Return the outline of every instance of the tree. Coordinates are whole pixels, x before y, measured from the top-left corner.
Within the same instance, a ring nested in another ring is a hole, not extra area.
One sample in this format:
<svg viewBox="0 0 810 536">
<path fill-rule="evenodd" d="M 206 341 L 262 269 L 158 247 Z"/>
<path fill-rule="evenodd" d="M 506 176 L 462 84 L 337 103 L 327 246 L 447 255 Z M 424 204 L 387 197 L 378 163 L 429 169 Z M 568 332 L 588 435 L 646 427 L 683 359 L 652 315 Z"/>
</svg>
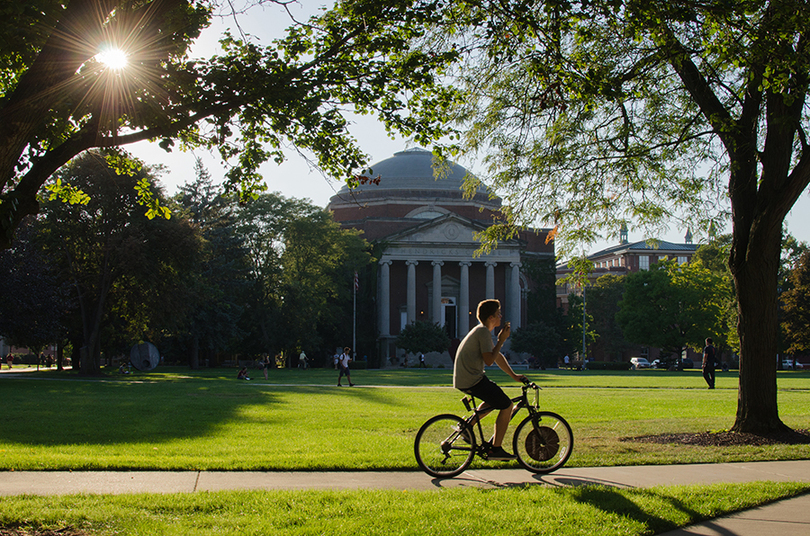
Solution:
<svg viewBox="0 0 810 536">
<path fill-rule="evenodd" d="M 542 367 L 555 367 L 559 361 L 561 356 L 565 354 L 563 339 L 559 332 L 554 327 L 539 321 L 518 329 L 510 336 L 510 349 L 515 352 L 530 354 L 538 360 L 538 364 Z"/>
<path fill-rule="evenodd" d="M 592 326 L 598 337 L 595 344 L 601 347 L 608 357 L 615 355 L 619 356 L 630 347 L 622 332 L 616 320 L 616 316 L 619 310 L 619 303 L 625 290 L 624 277 L 610 274 L 598 278 L 594 284 L 587 289 L 587 309 L 592 317 Z"/>
<path fill-rule="evenodd" d="M 251 294 L 246 242 L 239 231 L 238 205 L 235 198 L 221 195 L 201 161 L 197 160 L 195 167 L 195 179 L 181 187 L 176 200 L 200 234 L 202 242 L 198 261 L 189 269 L 180 274 L 185 295 L 183 303 L 190 308 L 189 314 L 181 316 L 171 323 L 175 327 L 174 334 L 186 356 L 190 368 L 199 369 L 201 356 L 212 366 L 218 364 L 217 354 L 228 351 L 238 353 L 237 345 L 245 333 L 239 323 L 245 313 Z"/>
<path fill-rule="evenodd" d="M 297 353 L 303 350 L 314 359 L 323 354 L 323 347 L 345 346 L 347 340 L 351 340 L 351 286 L 355 270 L 363 270 L 371 260 L 366 243 L 355 230 L 341 229 L 328 212 L 306 200 L 288 199 L 277 193 L 263 194 L 238 210 L 237 234 L 244 240 L 250 271 L 251 292 L 248 301 L 246 325 L 254 352 L 275 354 L 280 350 Z"/>
<path fill-rule="evenodd" d="M 795 268 L 790 275 L 791 288 L 781 295 L 782 306 L 784 314 L 783 325 L 788 346 L 786 351 L 793 354 L 805 352 L 810 349 L 810 252 L 803 252 Z"/>
<path fill-rule="evenodd" d="M 52 199 L 46 204 L 41 224 L 42 242 L 45 254 L 60 268 L 61 276 L 72 284 L 79 310 L 79 332 L 72 338 L 74 350 L 85 349 L 80 361 L 82 373 L 91 374 L 99 370 L 104 329 L 115 317 L 119 330 L 115 335 L 126 344 L 136 341 L 145 335 L 149 325 L 148 314 L 164 300 L 171 304 L 172 286 L 176 280 L 174 276 L 194 263 L 199 242 L 194 231 L 180 219 L 149 219 L 136 201 L 136 188 L 149 189 L 157 199 L 161 194 L 153 185 L 154 177 L 144 168 L 132 174 L 118 173 L 109 166 L 104 154 L 89 152 L 75 160 L 60 172 L 56 180 L 62 184 L 91 194 L 78 204 L 66 204 Z"/>
<path fill-rule="evenodd" d="M 20 238 L 13 247 L 0 252 L 0 272 L 3 276 L 0 280 L 0 296 L 4 296 L 0 303 L 0 335 L 14 345 L 28 348 L 35 352 L 47 344 L 61 342 L 65 335 L 62 320 L 71 305 L 69 284 L 60 279 L 54 266 L 37 246 L 35 222 L 31 218 L 22 223 L 20 231 Z"/>
<path fill-rule="evenodd" d="M 587 359 L 587 348 L 597 340 L 598 336 L 594 329 L 594 323 L 592 315 L 587 310 L 587 304 L 581 295 L 570 293 L 568 296 L 568 309 L 566 318 L 564 342 L 565 346 L 565 352 L 573 351 L 579 354 L 581 360 Z"/>
<path fill-rule="evenodd" d="M 420 37 L 421 23 L 436 16 L 434 2 L 393 1 L 389 2 L 345 1 L 320 17 L 292 26 L 285 37 L 266 47 L 228 34 L 222 38 L 223 54 L 204 60 L 190 60 L 187 51 L 210 21 L 217 5 L 233 6 L 220 0 L 31 0 L 23 2 L 5 2 L 0 9 L 0 138 L 0 249 L 7 248 L 22 218 L 39 210 L 37 198 L 50 175 L 87 149 L 120 147 L 142 140 L 158 140 L 167 151 L 175 144 L 213 148 L 232 164 L 227 185 L 245 198 L 261 188 L 257 167 L 269 159 L 283 160 L 283 144 L 314 153 L 316 162 L 331 175 L 347 179 L 365 163 L 365 156 L 347 133 L 345 113 L 352 106 L 361 113 L 376 113 L 386 124 L 418 139 L 438 132 L 405 110 L 409 108 L 441 109 L 446 99 L 423 99 L 424 89 L 433 86 L 437 68 L 456 53 L 434 54 L 408 50 L 407 40 Z M 128 58 L 127 66 L 121 69 L 105 64 L 99 54 L 104 47 L 119 48 Z M 157 214 L 156 200 L 142 191 L 141 201 Z M 248 5 L 286 4 L 288 0 L 250 0 Z M 50 190 L 67 198 L 72 192 L 54 184 Z"/>
<path fill-rule="evenodd" d="M 778 414 L 775 359 L 777 348 L 777 280 L 783 219 L 810 182 L 810 154 L 806 135 L 810 73 L 810 6 L 802 0 L 636 2 L 628 0 L 549 2 L 538 0 L 462 0 L 449 4 L 429 46 L 436 50 L 459 49 L 466 60 L 447 81 L 461 91 L 454 118 L 462 131 L 461 150 L 483 151 L 486 170 L 478 174 L 505 199 L 507 222 L 489 229 L 489 240 L 510 236 L 516 228 L 544 220 L 557 226 L 558 245 L 590 240 L 627 222 L 651 229 L 650 236 L 668 219 L 687 216 L 693 229 L 721 223 L 728 198 L 733 237 L 728 260 L 736 291 L 741 361 L 737 411 L 732 431 L 767 433 L 786 429 Z"/>
<path fill-rule="evenodd" d="M 424 321 L 418 321 L 407 325 L 400 332 L 395 341 L 396 346 L 408 353 L 416 354 L 420 352 L 443 352 L 449 349 L 450 344 L 450 340 L 445 329 L 437 323 L 432 323 Z"/>
<path fill-rule="evenodd" d="M 664 261 L 654 264 L 649 270 L 633 273 L 625 277 L 625 290 L 616 319 L 627 339 L 637 344 L 660 347 L 679 357 L 687 346 L 702 348 L 706 336 L 716 336 L 719 313 L 719 308 L 713 297 L 713 289 L 718 281 L 707 271 L 690 265 L 679 265 L 674 261 Z"/>
</svg>

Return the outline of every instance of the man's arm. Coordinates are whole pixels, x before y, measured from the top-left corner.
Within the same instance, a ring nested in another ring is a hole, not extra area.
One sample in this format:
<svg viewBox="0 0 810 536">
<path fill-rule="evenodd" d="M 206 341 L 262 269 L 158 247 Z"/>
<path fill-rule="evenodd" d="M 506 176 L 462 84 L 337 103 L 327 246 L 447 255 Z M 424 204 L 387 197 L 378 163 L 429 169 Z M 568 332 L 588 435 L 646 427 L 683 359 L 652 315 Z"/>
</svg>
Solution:
<svg viewBox="0 0 810 536">
<path fill-rule="evenodd" d="M 510 335 L 511 330 L 511 326 L 508 321 L 498 335 L 498 340 L 491 352 L 482 352 L 482 357 L 486 366 L 489 366 L 496 362 L 498 356 L 501 355 L 500 351 L 503 345 Z"/>
<path fill-rule="evenodd" d="M 515 381 L 520 382 L 524 381 L 526 379 L 524 375 L 515 373 L 506 359 L 504 355 L 499 352 L 495 358 L 495 363 L 506 373 Z"/>
</svg>

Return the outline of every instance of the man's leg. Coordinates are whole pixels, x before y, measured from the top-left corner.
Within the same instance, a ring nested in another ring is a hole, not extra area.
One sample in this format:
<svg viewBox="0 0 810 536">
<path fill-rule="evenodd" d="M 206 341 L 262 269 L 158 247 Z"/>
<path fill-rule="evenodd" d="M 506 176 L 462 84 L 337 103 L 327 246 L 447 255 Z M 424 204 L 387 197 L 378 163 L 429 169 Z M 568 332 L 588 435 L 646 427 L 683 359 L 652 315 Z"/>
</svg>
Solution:
<svg viewBox="0 0 810 536">
<path fill-rule="evenodd" d="M 493 440 L 492 443 L 493 447 L 499 447 L 501 446 L 510 422 L 512 416 L 513 404 L 512 404 L 507 408 L 500 410 L 496 420 Z"/>
<path fill-rule="evenodd" d="M 710 388 L 713 388 L 712 383 L 710 377 L 710 371 L 708 368 L 704 368 L 703 371 L 703 375 L 704 379 Z"/>
</svg>

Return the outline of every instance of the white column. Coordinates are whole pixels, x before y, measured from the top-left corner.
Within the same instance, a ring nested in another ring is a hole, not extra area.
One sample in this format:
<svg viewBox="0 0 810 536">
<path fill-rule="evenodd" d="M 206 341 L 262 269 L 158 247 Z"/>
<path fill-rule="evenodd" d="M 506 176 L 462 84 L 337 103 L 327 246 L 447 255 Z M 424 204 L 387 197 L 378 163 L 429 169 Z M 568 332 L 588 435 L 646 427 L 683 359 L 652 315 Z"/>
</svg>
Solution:
<svg viewBox="0 0 810 536">
<path fill-rule="evenodd" d="M 470 310 L 469 297 L 469 268 L 472 262 L 466 261 L 459 262 L 460 268 L 460 288 L 458 310 L 458 327 L 457 331 L 459 338 L 463 338 L 469 330 L 469 314 Z"/>
<path fill-rule="evenodd" d="M 442 320 L 441 315 L 442 311 L 441 296 L 442 292 L 441 273 L 441 268 L 443 265 L 443 261 L 432 261 L 433 271 L 433 301 L 432 305 L 433 317 L 433 322 L 436 323 L 442 324 Z"/>
<path fill-rule="evenodd" d="M 407 290 L 406 288 L 407 296 L 407 320 L 408 324 L 414 323 L 416 319 L 416 277 L 415 268 L 418 263 L 417 261 L 406 260 L 407 270 Z"/>
<path fill-rule="evenodd" d="M 510 263 L 512 269 L 509 294 L 510 310 L 510 320 L 512 330 L 518 329 L 520 326 L 521 314 L 521 301 L 520 278 L 520 271 L 521 263 L 517 262 Z"/>
<path fill-rule="evenodd" d="M 380 262 L 381 269 L 380 276 L 380 290 L 379 294 L 380 298 L 379 324 L 380 328 L 380 335 L 385 337 L 390 335 L 390 272 L 389 268 L 392 262 L 389 260 L 384 260 Z"/>
<path fill-rule="evenodd" d="M 495 288 L 494 269 L 497 264 L 496 262 L 488 261 L 485 263 L 486 269 L 486 293 L 485 295 L 486 299 L 495 299 Z"/>
</svg>

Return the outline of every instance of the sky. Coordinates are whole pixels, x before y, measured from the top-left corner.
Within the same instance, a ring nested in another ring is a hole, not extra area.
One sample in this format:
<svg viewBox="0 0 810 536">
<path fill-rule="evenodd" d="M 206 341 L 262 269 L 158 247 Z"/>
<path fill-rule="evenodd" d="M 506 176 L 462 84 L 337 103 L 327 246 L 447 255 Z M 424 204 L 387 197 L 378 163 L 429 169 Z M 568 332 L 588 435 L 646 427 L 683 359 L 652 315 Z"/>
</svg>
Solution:
<svg viewBox="0 0 810 536">
<path fill-rule="evenodd" d="M 327 177 L 295 152 L 289 152 L 287 161 L 281 164 L 267 163 L 261 168 L 268 190 L 278 192 L 289 198 L 307 198 L 316 205 L 325 207 L 333 196 L 344 184 Z M 277 5 L 253 7 L 248 14 L 239 17 L 238 24 L 230 17 L 216 18 L 211 27 L 204 32 L 192 51 L 192 56 L 207 57 L 219 52 L 217 41 L 226 28 L 236 35 L 243 31 L 264 41 L 281 36 L 290 24 L 290 16 Z M 195 159 L 199 157 L 215 181 L 222 181 L 225 169 L 217 156 L 202 150 L 191 152 L 181 152 L 176 149 L 169 154 L 158 147 L 156 143 L 142 142 L 127 146 L 128 150 L 149 165 L 163 164 L 168 170 L 160 179 L 169 194 L 174 193 L 179 186 L 194 179 Z M 394 153 L 416 146 L 407 139 L 389 137 L 380 123 L 370 117 L 357 117 L 350 130 L 364 152 L 369 155 L 371 164 L 392 157 Z M 810 243 L 810 193 L 805 191 L 786 219 L 788 232 L 801 241 Z M 305 20 L 325 3 L 318 0 L 302 0 L 302 3 L 289 5 L 290 13 L 300 20 Z M 656 238 L 675 243 L 683 243 L 686 229 L 672 227 L 669 232 Z M 615 242 L 601 241 L 587 247 L 587 254 L 615 245 Z M 633 242 L 650 238 L 630 229 L 629 240 Z M 457 162 L 475 174 L 476 169 L 462 159 Z M 722 232 L 731 232 L 729 227 Z"/>
</svg>

